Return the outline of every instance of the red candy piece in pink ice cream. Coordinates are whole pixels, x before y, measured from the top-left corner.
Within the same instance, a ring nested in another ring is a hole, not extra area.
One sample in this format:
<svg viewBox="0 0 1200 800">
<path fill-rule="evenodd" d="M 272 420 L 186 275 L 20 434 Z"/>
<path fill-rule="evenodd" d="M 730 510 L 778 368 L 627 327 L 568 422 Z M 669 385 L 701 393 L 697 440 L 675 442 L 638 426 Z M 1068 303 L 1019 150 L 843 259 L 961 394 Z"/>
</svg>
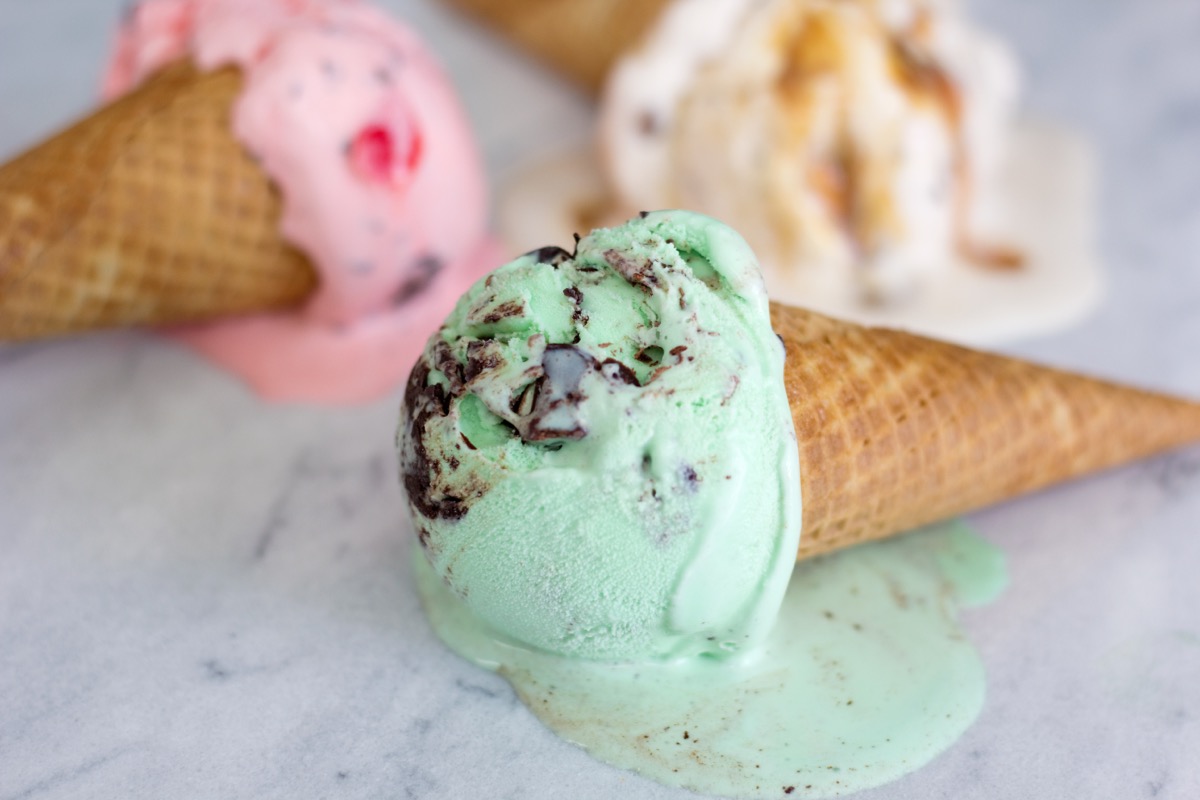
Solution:
<svg viewBox="0 0 1200 800">
<path fill-rule="evenodd" d="M 398 145 L 388 126 L 376 124 L 363 128 L 350 144 L 348 156 L 352 166 L 361 177 L 387 184 L 400 185 L 415 170 L 420 158 L 422 144 L 420 135 L 410 126 L 402 131 L 402 139 Z"/>
<path fill-rule="evenodd" d="M 167 63 L 188 56 L 204 71 L 234 65 L 244 73 L 244 89 L 232 112 L 233 132 L 279 187 L 283 196 L 282 237 L 307 255 L 319 273 L 319 288 L 302 309 L 190 326 L 174 331 L 181 339 L 234 372 L 269 399 L 359 403 L 384 394 L 402 381 L 427 337 L 472 282 L 504 258 L 487 234 L 487 196 L 481 161 L 468 124 L 452 86 L 416 36 L 389 16 L 356 0 L 145 0 L 127 13 L 103 88 L 106 98 L 118 96 Z"/>
</svg>

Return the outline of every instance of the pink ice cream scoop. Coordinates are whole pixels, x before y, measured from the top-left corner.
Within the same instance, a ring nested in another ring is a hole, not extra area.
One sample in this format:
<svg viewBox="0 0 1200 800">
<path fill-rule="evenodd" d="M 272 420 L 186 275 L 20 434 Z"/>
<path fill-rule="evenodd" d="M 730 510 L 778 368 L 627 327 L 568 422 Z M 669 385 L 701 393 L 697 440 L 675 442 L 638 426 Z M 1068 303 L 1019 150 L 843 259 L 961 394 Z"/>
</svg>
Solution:
<svg viewBox="0 0 1200 800">
<path fill-rule="evenodd" d="M 189 57 L 204 72 L 234 65 L 241 70 L 244 87 L 232 110 L 233 133 L 275 183 L 282 195 L 281 237 L 309 258 L 318 275 L 318 288 L 299 309 L 233 318 L 172 329 L 172 334 L 236 374 L 268 399 L 359 403 L 386 393 L 403 379 L 427 337 L 472 282 L 504 258 L 487 234 L 487 195 L 480 158 L 467 121 L 450 83 L 415 34 L 383 13 L 356 0 L 145 0 L 127 13 L 103 87 L 106 98 L 115 99 L 170 62 Z"/>
</svg>

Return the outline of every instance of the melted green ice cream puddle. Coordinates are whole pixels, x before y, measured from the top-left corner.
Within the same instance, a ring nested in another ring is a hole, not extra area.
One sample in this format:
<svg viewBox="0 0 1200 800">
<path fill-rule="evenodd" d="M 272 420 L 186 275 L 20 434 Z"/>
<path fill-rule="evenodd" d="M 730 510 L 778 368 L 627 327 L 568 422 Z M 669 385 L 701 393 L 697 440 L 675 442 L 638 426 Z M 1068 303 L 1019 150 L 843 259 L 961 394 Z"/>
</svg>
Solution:
<svg viewBox="0 0 1200 800">
<path fill-rule="evenodd" d="M 950 746 L 978 715 L 985 694 L 983 665 L 957 623 L 959 609 L 993 599 L 1006 582 L 1003 554 L 957 522 L 797 564 L 774 630 L 756 651 L 733 659 L 701 657 L 665 663 L 610 665 L 555 656 L 506 644 L 476 619 L 419 554 L 414 559 L 418 585 L 434 630 L 459 654 L 506 677 L 526 704 L 547 726 L 602 760 L 666 784 L 732 797 L 828 797 L 876 786 L 916 769 Z"/>
</svg>

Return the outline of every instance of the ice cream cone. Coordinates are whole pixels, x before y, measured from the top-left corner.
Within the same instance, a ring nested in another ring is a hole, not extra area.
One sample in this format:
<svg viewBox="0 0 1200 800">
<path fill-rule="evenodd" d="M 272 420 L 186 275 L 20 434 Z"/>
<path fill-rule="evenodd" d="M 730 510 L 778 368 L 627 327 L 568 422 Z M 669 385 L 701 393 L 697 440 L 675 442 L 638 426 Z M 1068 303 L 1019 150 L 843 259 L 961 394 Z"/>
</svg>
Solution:
<svg viewBox="0 0 1200 800">
<path fill-rule="evenodd" d="M 598 93 L 611 66 L 626 49 L 635 43 L 656 19 L 669 0 L 447 0 L 447 2 L 483 20 L 515 43 L 591 92 Z"/>
<path fill-rule="evenodd" d="M 805 558 L 903 531 L 996 503 L 1058 482 L 1200 440 L 1200 404 L 1113 384 L 892 330 L 858 326 L 794 308 L 774 304 L 771 321 L 787 347 L 785 383 L 800 445 L 804 525 L 798 557 Z"/>
<path fill-rule="evenodd" d="M 134 91 L 3 166 L 0 175 L 0 340 L 25 340 L 105 327 L 186 322 L 297 305 L 316 288 L 316 274 L 307 259 L 279 235 L 281 200 L 272 182 L 231 133 L 231 109 L 243 81 L 235 68 L 204 73 L 181 61 L 155 74 Z"/>
</svg>

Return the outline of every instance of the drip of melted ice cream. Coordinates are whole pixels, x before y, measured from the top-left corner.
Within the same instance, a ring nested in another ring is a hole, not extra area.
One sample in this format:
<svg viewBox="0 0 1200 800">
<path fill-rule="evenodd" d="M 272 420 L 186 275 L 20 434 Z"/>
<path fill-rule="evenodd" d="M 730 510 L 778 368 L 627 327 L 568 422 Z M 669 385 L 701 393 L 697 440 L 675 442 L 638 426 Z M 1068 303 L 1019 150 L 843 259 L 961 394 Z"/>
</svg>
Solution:
<svg viewBox="0 0 1200 800">
<path fill-rule="evenodd" d="M 960 524 L 952 523 L 891 540 L 865 545 L 797 566 L 773 631 L 759 649 L 738 659 L 693 658 L 665 663 L 605 664 L 566 658 L 515 646 L 479 621 L 418 553 L 414 556 L 419 589 L 435 632 L 460 655 L 507 678 L 530 710 L 550 728 L 599 759 L 663 783 L 704 793 L 746 798 L 825 797 L 841 795 L 889 782 L 922 766 L 953 743 L 977 717 L 985 694 L 984 668 L 958 622 L 960 609 L 992 600 L 1005 584 L 1002 554 Z"/>
</svg>

